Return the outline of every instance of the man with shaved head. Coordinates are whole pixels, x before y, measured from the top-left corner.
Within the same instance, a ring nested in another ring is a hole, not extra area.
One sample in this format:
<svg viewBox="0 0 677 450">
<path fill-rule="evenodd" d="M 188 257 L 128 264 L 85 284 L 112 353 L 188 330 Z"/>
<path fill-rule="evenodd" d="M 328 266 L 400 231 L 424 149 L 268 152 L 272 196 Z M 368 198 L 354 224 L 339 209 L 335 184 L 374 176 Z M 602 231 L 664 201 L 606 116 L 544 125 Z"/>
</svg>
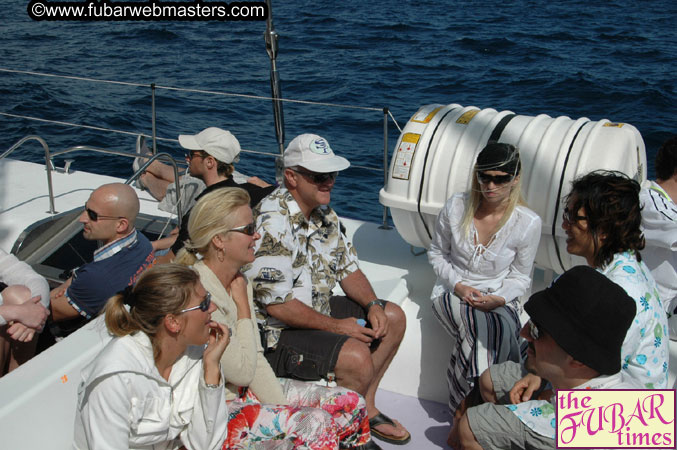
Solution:
<svg viewBox="0 0 677 450">
<path fill-rule="evenodd" d="M 102 246 L 94 252 L 93 260 L 75 270 L 72 277 L 51 292 L 52 333 L 57 337 L 63 337 L 69 334 L 97 315 L 110 297 L 127 286 L 133 284 L 142 271 L 154 264 L 154 254 L 151 244 L 145 236 L 133 227 L 140 208 L 139 200 L 135 192 L 129 185 L 114 183 L 101 186 L 91 194 L 79 219 L 83 226 L 84 239 L 100 241 Z"/>
</svg>

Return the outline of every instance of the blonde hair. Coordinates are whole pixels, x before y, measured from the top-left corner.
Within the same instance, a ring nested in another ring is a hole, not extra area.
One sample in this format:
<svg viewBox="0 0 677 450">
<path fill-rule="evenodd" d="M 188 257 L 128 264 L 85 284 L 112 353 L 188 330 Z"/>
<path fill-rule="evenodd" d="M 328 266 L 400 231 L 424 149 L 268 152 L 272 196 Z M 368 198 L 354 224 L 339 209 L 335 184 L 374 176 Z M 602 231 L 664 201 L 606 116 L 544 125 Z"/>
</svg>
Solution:
<svg viewBox="0 0 677 450">
<path fill-rule="evenodd" d="M 159 357 L 159 349 L 155 338 L 161 326 L 165 316 L 169 314 L 178 314 L 189 303 L 199 278 L 197 272 L 185 266 L 177 264 L 161 264 L 148 269 L 142 274 L 135 285 L 127 288 L 109 299 L 104 308 L 106 326 L 111 334 L 120 337 L 141 331 L 148 335 L 152 343 L 155 357 Z M 130 305 L 130 311 L 125 307 L 125 303 Z"/>
<path fill-rule="evenodd" d="M 472 175 L 471 188 L 466 199 L 464 212 L 461 224 L 461 228 L 466 237 L 470 234 L 470 226 L 479 207 L 483 198 L 481 188 L 477 176 L 477 163 L 473 170 Z M 523 197 L 521 192 L 522 180 L 521 176 L 517 174 L 516 183 L 512 186 L 508 201 L 508 205 L 504 213 L 492 234 L 498 232 L 509 219 L 517 205 L 526 206 L 526 202 Z"/>
<path fill-rule="evenodd" d="M 201 197 L 191 211 L 188 223 L 189 239 L 185 241 L 184 247 L 180 250 L 174 260 L 175 264 L 192 265 L 197 261 L 196 253 L 200 253 L 204 255 L 208 249 L 212 238 L 217 234 L 226 232 L 234 227 L 234 221 L 233 212 L 238 208 L 245 205 L 249 205 L 250 196 L 243 188 L 219 188 Z"/>
</svg>

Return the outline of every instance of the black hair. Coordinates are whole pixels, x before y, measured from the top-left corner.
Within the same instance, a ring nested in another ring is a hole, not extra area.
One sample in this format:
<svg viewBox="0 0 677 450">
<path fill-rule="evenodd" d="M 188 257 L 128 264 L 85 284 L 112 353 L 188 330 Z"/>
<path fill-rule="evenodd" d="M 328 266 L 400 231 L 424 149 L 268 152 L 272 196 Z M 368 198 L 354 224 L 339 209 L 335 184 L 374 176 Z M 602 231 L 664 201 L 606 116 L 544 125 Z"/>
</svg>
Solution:
<svg viewBox="0 0 677 450">
<path fill-rule="evenodd" d="M 656 174 L 656 178 L 662 181 L 670 179 L 677 171 L 677 136 L 674 136 L 664 142 L 657 152 L 655 163 Z"/>
<path fill-rule="evenodd" d="M 637 260 L 641 261 L 640 251 L 645 247 L 645 240 L 640 228 L 641 220 L 641 210 L 639 198 L 640 187 L 639 183 L 621 172 L 600 170 L 592 172 L 574 180 L 571 191 L 566 198 L 566 202 L 573 201 L 571 206 L 574 215 L 580 208 L 584 209 L 589 231 L 592 234 L 595 252 L 593 260 L 595 267 L 602 267 L 610 263 L 616 253 L 631 250 L 635 252 Z"/>
</svg>

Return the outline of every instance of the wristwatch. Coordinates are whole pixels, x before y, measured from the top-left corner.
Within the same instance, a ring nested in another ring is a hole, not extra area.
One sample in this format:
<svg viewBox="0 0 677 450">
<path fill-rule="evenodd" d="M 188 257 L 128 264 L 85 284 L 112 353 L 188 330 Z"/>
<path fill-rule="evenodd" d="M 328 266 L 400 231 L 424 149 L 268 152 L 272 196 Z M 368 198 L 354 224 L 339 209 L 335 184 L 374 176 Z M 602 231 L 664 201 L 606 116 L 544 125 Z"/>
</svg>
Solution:
<svg viewBox="0 0 677 450">
<path fill-rule="evenodd" d="M 370 308 L 374 305 L 378 305 L 383 309 L 385 310 L 385 307 L 387 302 L 386 300 L 378 299 L 377 299 L 370 302 L 366 305 L 366 309 L 368 312 Z"/>
</svg>

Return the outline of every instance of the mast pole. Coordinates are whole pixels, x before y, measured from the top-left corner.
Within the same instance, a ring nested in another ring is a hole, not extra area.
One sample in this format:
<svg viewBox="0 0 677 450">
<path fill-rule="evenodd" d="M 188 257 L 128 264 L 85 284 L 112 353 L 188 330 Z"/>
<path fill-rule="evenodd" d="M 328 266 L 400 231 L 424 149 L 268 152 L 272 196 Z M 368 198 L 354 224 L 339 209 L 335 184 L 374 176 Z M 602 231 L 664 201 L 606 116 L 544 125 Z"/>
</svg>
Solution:
<svg viewBox="0 0 677 450">
<path fill-rule="evenodd" d="M 266 0 L 268 11 L 267 26 L 264 36 L 267 50 L 271 63 L 270 75 L 271 93 L 272 98 L 276 137 L 280 156 L 276 160 L 276 178 L 279 183 L 282 179 L 282 156 L 284 149 L 285 136 L 284 133 L 284 123 L 283 108 L 281 100 L 281 91 L 279 73 L 277 68 L 276 59 L 278 51 L 278 41 L 279 35 L 274 29 L 272 13 L 272 0 Z"/>
</svg>

